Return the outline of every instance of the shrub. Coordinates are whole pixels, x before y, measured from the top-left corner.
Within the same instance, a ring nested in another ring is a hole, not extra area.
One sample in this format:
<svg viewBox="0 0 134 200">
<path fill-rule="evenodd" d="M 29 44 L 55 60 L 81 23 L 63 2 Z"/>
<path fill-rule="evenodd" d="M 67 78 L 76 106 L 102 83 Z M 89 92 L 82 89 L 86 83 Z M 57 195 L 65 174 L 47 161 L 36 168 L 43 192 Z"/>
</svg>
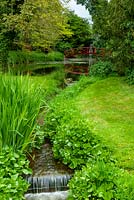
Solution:
<svg viewBox="0 0 134 200">
<path fill-rule="evenodd" d="M 64 60 L 64 56 L 63 53 L 55 51 L 53 51 L 51 52 L 47 54 L 46 54 L 45 58 L 46 56 L 46 61 L 63 61 Z"/>
<path fill-rule="evenodd" d="M 0 199 L 3 200 L 8 200 L 10 199 L 15 200 L 24 199 L 24 194 L 27 190 L 29 185 L 28 184 L 23 178 L 22 175 L 25 176 L 23 175 L 31 174 L 31 170 L 28 167 L 29 163 L 26 159 L 25 155 L 20 151 L 16 151 L 16 152 L 11 148 L 5 147 L 0 153 Z"/>
<path fill-rule="evenodd" d="M 83 167 L 81 171 L 77 171 L 74 176 L 69 183 L 70 191 L 70 195 L 68 199 L 71 200 L 86 200 L 91 199 L 106 200 L 110 200 L 114 199 L 119 200 L 131 200 L 133 199 L 134 191 L 133 187 L 134 181 L 134 177 L 130 175 L 126 172 L 124 170 L 120 169 L 117 167 L 112 163 L 106 163 L 102 161 L 98 161 L 93 163 L 88 163 L 87 165 Z"/>
<path fill-rule="evenodd" d="M 104 61 L 100 61 L 91 66 L 90 71 L 90 75 L 93 76 L 97 76 L 102 78 L 106 77 L 111 74 L 113 73 L 113 67 L 112 63 L 107 61 L 103 62 Z"/>
</svg>

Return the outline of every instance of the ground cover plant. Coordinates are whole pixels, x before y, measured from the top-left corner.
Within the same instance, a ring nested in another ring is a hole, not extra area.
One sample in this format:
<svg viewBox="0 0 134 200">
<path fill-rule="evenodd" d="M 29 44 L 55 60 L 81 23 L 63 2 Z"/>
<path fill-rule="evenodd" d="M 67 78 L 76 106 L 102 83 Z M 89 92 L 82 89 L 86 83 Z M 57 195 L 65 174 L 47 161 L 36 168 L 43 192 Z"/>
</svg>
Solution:
<svg viewBox="0 0 134 200">
<path fill-rule="evenodd" d="M 45 132 L 46 136 L 44 137 L 49 137 L 51 140 L 53 144 L 53 152 L 56 159 L 61 159 L 64 164 L 69 165 L 70 168 L 75 169 L 81 169 L 81 168 L 88 160 L 91 161 L 101 157 L 101 159 L 108 160 L 112 160 L 112 156 L 110 159 L 110 151 L 107 146 L 103 143 L 101 141 L 100 137 L 92 133 L 85 119 L 82 118 L 74 103 L 70 98 L 68 99 L 56 100 L 56 102 L 51 105 L 51 107 L 49 111 L 45 116 Z"/>
<path fill-rule="evenodd" d="M 53 150 L 55 158 L 61 159 L 63 163 L 69 165 L 73 169 L 81 169 L 82 165 L 84 165 L 88 160 L 92 161 L 97 159 L 98 157 L 104 160 L 112 160 L 111 154 L 109 148 L 103 143 L 101 141 L 100 137 L 95 135 L 90 129 L 88 124 L 86 120 L 82 117 L 79 111 L 75 105 L 75 101 L 74 100 L 79 93 L 89 84 L 90 84 L 96 80 L 92 80 L 94 79 L 89 80 L 85 78 L 83 78 L 76 84 L 66 89 L 60 94 L 49 104 L 48 111 L 45 116 L 45 126 L 44 128 L 46 136 L 44 137 L 50 137 L 53 144 Z"/>
<path fill-rule="evenodd" d="M 133 186 L 134 182 L 134 176 L 131 175 L 127 172 L 117 167 L 114 163 L 110 162 L 105 163 L 105 162 L 101 160 L 102 161 L 98 161 L 90 163 L 87 163 L 80 171 L 76 171 L 74 176 L 71 180 L 69 184 L 70 190 L 69 200 L 86 200 L 90 199 L 95 200 L 93 199 L 102 200 L 133 200 L 134 192 Z"/>
<path fill-rule="evenodd" d="M 11 199 L 13 200 L 24 199 L 24 192 L 26 192 L 28 188 L 29 184 L 25 181 L 23 176 L 29 174 L 31 174 L 31 170 L 29 168 L 29 163 L 27 159 L 26 161 L 26 156 L 22 151 L 18 150 L 14 151 L 12 147 L 4 147 L 0 153 L 0 172 L 1 170 L 0 177 L 0 200 L 7 200 Z"/>
</svg>

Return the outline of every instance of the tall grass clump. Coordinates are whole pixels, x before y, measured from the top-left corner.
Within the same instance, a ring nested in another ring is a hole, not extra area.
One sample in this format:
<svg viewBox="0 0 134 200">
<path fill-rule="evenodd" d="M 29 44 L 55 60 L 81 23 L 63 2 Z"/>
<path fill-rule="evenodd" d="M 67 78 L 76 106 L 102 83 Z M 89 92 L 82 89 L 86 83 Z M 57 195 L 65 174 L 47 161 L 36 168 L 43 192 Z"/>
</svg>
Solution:
<svg viewBox="0 0 134 200">
<path fill-rule="evenodd" d="M 20 149 L 24 150 L 27 146 L 34 138 L 33 130 L 34 130 L 36 119 L 39 112 L 40 106 L 40 98 L 39 94 L 36 89 L 34 92 L 34 89 L 30 83 L 28 77 L 5 75 L 1 75 L 0 78 L 0 120 L 1 118 L 0 127 L 0 150 L 4 147 L 9 146 L 14 148 L 15 149 Z"/>
</svg>

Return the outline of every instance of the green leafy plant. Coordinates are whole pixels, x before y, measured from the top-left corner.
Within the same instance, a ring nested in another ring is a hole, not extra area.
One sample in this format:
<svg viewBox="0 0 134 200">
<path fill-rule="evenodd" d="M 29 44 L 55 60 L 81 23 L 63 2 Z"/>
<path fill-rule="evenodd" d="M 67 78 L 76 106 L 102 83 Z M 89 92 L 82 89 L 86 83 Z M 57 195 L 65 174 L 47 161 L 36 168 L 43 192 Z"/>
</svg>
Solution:
<svg viewBox="0 0 134 200">
<path fill-rule="evenodd" d="M 29 185 L 23 177 L 25 175 L 31 174 L 31 171 L 28 166 L 29 164 L 29 163 L 26 159 L 25 155 L 21 152 L 23 151 L 14 151 L 12 148 L 6 147 L 2 149 L 2 150 L 0 153 L 0 193 L 0 199 L 3 200 L 7 200 L 11 199 L 13 200 L 24 199 L 24 194 L 27 190 Z"/>
<path fill-rule="evenodd" d="M 87 165 L 83 167 L 81 171 L 76 171 L 75 175 L 74 176 L 69 183 L 70 191 L 70 195 L 68 199 L 71 200 L 86 200 L 90 199 L 107 200 L 132 200 L 133 198 L 134 192 L 133 185 L 134 181 L 134 177 L 129 174 L 123 170 L 115 166 L 114 163 L 106 163 L 103 161 L 99 161 L 92 163 L 88 163 Z"/>
<path fill-rule="evenodd" d="M 44 128 L 47 136 L 48 135 L 52 137 L 50 138 L 52 138 L 56 131 L 57 127 L 61 124 L 61 120 L 67 123 L 67 121 L 72 119 L 72 117 L 79 115 L 79 113 L 75 106 L 75 104 L 73 100 L 79 93 L 81 91 L 86 87 L 93 82 L 97 81 L 94 79 L 89 80 L 88 78 L 84 77 L 82 77 L 77 84 L 75 84 L 71 87 L 64 89 L 64 92 L 60 93 L 50 102 L 48 106 L 48 110 L 45 116 L 45 126 Z"/>
<path fill-rule="evenodd" d="M 102 77 L 100 78 L 106 77 L 111 74 L 113 73 L 113 66 L 111 62 L 107 61 L 103 62 L 104 61 L 100 61 L 91 66 L 90 71 L 91 72 L 89 72 L 91 76 L 95 76 Z"/>
<path fill-rule="evenodd" d="M 61 123 L 57 128 L 55 136 L 53 140 L 53 151 L 56 159 L 57 158 L 62 159 L 63 163 L 69 165 L 69 167 L 75 169 L 75 168 L 80 169 L 83 164 L 84 166 L 87 161 L 97 160 L 95 159 L 102 157 L 104 158 L 102 159 L 109 159 L 108 154 L 109 156 L 109 150 L 105 151 L 106 150 L 104 146 L 102 144 L 99 137 L 98 137 L 90 131 L 90 129 L 87 123 L 80 115 L 81 114 L 77 114 L 70 118 L 68 114 L 68 120 L 66 121 L 61 121 Z"/>
</svg>

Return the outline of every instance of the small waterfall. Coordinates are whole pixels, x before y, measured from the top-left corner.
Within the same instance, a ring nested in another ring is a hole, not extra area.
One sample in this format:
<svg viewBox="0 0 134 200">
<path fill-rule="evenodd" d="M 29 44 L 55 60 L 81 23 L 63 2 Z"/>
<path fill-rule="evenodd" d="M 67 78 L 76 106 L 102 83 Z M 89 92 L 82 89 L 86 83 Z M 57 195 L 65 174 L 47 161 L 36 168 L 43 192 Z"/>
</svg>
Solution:
<svg viewBox="0 0 134 200">
<path fill-rule="evenodd" d="M 26 200 L 66 200 L 68 195 L 68 183 L 72 176 L 73 172 L 73 171 L 66 166 L 54 159 L 52 149 L 52 145 L 48 142 L 44 144 L 43 143 L 41 150 L 35 154 L 35 157 L 34 162 L 31 162 L 31 167 L 33 171 L 33 172 L 32 176 L 26 177 L 26 179 L 30 185 L 28 190 L 26 194 L 25 195 Z"/>
<path fill-rule="evenodd" d="M 36 193 L 49 192 L 64 191 L 68 190 L 68 189 L 67 185 L 69 180 L 70 180 L 71 176 L 67 174 L 68 175 L 64 175 L 60 174 L 62 175 L 58 174 L 60 175 L 49 175 L 38 177 L 28 177 L 27 180 L 30 185 L 29 190 L 28 188 L 28 193 Z"/>
</svg>

